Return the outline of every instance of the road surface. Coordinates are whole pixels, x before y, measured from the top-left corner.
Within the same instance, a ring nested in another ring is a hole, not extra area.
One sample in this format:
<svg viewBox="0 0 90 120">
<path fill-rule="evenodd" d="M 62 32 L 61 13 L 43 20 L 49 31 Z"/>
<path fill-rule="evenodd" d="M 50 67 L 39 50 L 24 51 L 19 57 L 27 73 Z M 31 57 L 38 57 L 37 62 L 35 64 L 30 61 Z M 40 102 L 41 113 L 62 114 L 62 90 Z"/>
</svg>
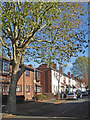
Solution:
<svg viewBox="0 0 90 120">
<path fill-rule="evenodd" d="M 71 119 L 75 120 L 76 119 L 87 120 L 89 116 L 88 109 L 89 111 L 89 105 L 88 107 L 89 101 L 88 96 L 83 97 L 82 99 L 74 100 L 67 100 L 63 103 L 56 104 L 52 103 L 37 103 L 33 104 L 30 106 L 29 107 L 29 103 L 26 108 L 24 106 L 24 109 L 21 108 L 18 113 L 19 115 L 18 114 L 15 118 L 11 118 L 1 119 L 4 120 L 14 120 L 18 119 L 19 120 L 19 119 L 24 120 L 42 120 L 46 119 L 51 120 L 61 119 L 62 120 L 66 119 L 70 120 Z"/>
</svg>

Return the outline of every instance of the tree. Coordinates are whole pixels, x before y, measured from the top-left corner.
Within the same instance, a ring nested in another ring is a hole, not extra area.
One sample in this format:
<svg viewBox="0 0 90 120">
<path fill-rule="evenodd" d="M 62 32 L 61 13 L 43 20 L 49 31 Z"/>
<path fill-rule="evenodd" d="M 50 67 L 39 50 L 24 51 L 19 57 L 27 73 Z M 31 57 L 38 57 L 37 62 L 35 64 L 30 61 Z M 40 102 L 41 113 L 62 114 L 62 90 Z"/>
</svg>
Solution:
<svg viewBox="0 0 90 120">
<path fill-rule="evenodd" d="M 85 32 L 87 31 L 81 30 L 80 32 L 79 28 L 84 24 L 83 17 L 86 13 L 85 11 L 84 13 L 85 6 L 81 3 L 75 3 L 45 2 L 4 2 L 1 4 L 2 12 L 2 17 L 1 15 L 2 23 L 2 40 L 1 38 L 2 46 L 2 51 L 3 51 L 10 57 L 12 64 L 12 74 L 10 87 L 8 100 L 7 105 L 7 109 L 9 113 L 15 113 L 16 111 L 16 86 L 19 79 L 22 74 L 25 70 L 24 65 L 24 61 L 28 61 L 30 57 L 35 57 L 38 62 L 42 62 L 44 61 L 50 64 L 54 62 L 55 60 L 60 61 L 61 64 L 63 60 L 64 61 L 69 61 L 70 57 L 72 56 L 76 56 L 78 51 L 82 52 L 83 50 L 83 43 L 86 43 L 85 36 Z M 19 72 L 19 66 L 21 66 L 21 70 Z"/>
<path fill-rule="evenodd" d="M 88 57 L 84 56 L 81 56 L 77 58 L 73 64 L 73 68 L 72 66 L 71 70 L 76 77 L 83 78 L 87 78 L 88 76 Z"/>
</svg>

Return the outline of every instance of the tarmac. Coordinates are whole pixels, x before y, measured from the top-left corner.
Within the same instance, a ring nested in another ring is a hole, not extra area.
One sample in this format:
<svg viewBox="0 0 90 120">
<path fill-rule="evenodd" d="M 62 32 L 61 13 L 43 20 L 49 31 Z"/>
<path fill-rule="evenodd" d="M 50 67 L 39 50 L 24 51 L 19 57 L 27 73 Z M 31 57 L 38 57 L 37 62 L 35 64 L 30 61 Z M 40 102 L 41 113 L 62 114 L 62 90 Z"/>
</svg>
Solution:
<svg viewBox="0 0 90 120">
<path fill-rule="evenodd" d="M 29 119 L 34 120 L 34 119 L 39 120 L 45 120 L 43 119 L 49 120 L 53 120 L 60 119 L 65 120 L 63 119 L 67 119 L 66 118 L 56 117 L 58 118 L 52 117 L 53 118 L 49 117 L 44 117 L 40 116 L 42 117 L 38 116 L 26 116 L 22 115 L 24 116 L 18 115 L 16 115 L 8 114 L 4 112 L 5 113 L 0 113 L 0 115 L 2 119 L 0 120 L 10 120 L 8 119 L 13 120 L 19 119 L 24 120 L 26 119 L 27 120 Z M 49 100 L 45 100 L 39 101 L 41 100 L 35 101 L 31 101 L 31 104 L 34 104 L 34 102 L 38 104 L 39 102 L 39 104 L 42 103 L 50 103 L 57 104 L 64 103 L 68 100 L 64 99 L 53 99 Z M 71 119 L 69 118 L 67 118 L 69 120 Z M 5 107 L 4 105 L 3 107 Z M 27 100 L 27 102 L 28 102 L 28 101 Z M 30 104 L 30 101 L 29 102 Z M 23 105 L 23 104 L 22 103 L 22 105 Z"/>
</svg>

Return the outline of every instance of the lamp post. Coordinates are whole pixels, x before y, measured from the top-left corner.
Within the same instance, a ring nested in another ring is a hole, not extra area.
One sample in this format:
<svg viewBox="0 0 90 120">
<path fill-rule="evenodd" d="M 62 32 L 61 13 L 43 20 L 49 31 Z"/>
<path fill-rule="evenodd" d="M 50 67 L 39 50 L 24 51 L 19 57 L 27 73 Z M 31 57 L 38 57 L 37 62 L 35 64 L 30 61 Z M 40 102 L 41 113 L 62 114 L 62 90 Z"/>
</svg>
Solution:
<svg viewBox="0 0 90 120">
<path fill-rule="evenodd" d="M 58 100 L 60 96 L 59 91 L 59 90 L 61 86 L 59 88 L 60 80 L 60 64 L 59 67 L 59 74 L 58 85 Z"/>
<path fill-rule="evenodd" d="M 36 81 L 35 76 L 35 61 L 34 63 L 34 101 L 36 101 L 35 94 L 35 90 L 36 86 L 35 88 Z M 33 61 L 34 61 L 34 60 L 33 59 Z"/>
</svg>

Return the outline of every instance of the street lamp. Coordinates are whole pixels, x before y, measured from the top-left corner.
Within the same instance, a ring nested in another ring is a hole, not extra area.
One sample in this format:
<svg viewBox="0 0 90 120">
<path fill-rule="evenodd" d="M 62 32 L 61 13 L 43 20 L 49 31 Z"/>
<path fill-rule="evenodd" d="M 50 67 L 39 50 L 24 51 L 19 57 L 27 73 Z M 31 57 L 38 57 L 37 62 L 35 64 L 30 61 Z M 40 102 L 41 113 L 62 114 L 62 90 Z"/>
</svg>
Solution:
<svg viewBox="0 0 90 120">
<path fill-rule="evenodd" d="M 36 87 L 35 86 L 36 82 L 35 75 L 35 61 L 33 59 L 34 63 L 34 102 L 36 100 L 35 95 L 35 91 Z"/>
<path fill-rule="evenodd" d="M 59 89 L 61 86 L 59 88 L 60 80 L 60 64 L 59 67 L 59 74 L 58 85 L 58 100 L 60 96 L 59 97 L 60 93 L 59 95 Z"/>
</svg>

